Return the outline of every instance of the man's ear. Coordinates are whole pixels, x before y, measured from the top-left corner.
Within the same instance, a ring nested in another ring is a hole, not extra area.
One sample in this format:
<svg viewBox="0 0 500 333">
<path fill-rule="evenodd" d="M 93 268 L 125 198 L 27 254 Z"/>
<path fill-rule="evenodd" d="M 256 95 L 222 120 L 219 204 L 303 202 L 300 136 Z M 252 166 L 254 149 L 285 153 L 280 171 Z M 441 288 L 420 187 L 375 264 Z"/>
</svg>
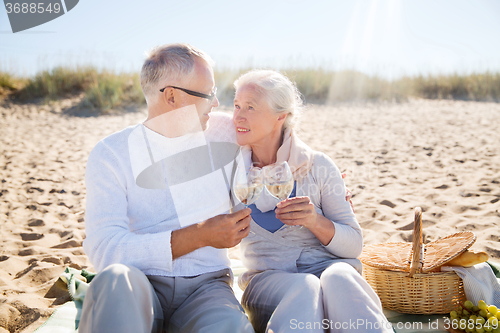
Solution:
<svg viewBox="0 0 500 333">
<path fill-rule="evenodd" d="M 279 121 L 284 120 L 287 116 L 289 114 L 283 114 L 279 116 L 278 119 Z"/>
<path fill-rule="evenodd" d="M 174 106 L 176 102 L 176 100 L 173 88 L 167 87 L 162 94 L 162 99 L 165 104 L 169 105 Z"/>
</svg>

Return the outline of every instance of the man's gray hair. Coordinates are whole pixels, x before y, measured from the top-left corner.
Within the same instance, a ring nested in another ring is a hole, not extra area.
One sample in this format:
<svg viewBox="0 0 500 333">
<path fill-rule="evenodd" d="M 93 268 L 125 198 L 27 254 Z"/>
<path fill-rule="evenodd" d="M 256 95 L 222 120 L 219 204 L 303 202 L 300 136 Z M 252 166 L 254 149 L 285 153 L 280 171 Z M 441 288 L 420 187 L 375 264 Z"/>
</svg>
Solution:
<svg viewBox="0 0 500 333">
<path fill-rule="evenodd" d="M 190 75 L 194 68 L 196 58 L 202 59 L 212 67 L 214 64 L 213 60 L 204 52 L 188 44 L 179 44 L 169 44 L 155 47 L 148 52 L 140 73 L 140 82 L 142 90 L 148 103 L 153 102 L 160 96 L 159 90 L 170 83 L 174 84 Z"/>
<path fill-rule="evenodd" d="M 296 86 L 288 77 L 274 70 L 253 70 L 242 75 L 234 83 L 235 90 L 248 85 L 253 85 L 256 89 L 266 100 L 269 106 L 277 114 L 288 114 L 284 124 L 284 128 L 293 127 L 297 122 L 303 107 L 303 103 L 301 95 Z"/>
</svg>

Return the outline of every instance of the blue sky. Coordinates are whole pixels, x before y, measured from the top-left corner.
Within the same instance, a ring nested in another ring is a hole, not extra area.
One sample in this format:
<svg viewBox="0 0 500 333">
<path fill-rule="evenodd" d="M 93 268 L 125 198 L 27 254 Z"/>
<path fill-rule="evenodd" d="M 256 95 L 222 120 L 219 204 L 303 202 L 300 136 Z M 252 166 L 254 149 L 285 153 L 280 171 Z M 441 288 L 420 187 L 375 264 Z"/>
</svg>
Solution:
<svg viewBox="0 0 500 333">
<path fill-rule="evenodd" d="M 81 0 L 73 10 L 52 21 L 26 31 L 12 34 L 5 8 L 0 8 L 0 69 L 28 75 L 58 65 L 90 64 L 115 70 L 139 71 L 146 50 L 156 45 L 174 42 L 186 42 L 201 48 L 213 57 L 219 67 L 269 67 L 278 69 L 286 67 L 319 67 L 334 69 L 353 69 L 390 78 L 402 75 L 500 70 L 500 1 L 492 0 L 465 1 L 459 0 L 369 0 L 349 1 L 289 0 L 245 1 L 229 0 L 155 1 Z"/>
</svg>

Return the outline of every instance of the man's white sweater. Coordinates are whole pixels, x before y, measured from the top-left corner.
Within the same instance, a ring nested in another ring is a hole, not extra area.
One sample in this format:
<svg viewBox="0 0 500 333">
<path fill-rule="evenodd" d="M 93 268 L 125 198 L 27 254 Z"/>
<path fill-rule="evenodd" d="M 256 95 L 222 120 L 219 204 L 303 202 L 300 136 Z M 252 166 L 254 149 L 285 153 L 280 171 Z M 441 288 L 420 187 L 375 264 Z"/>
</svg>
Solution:
<svg viewBox="0 0 500 333">
<path fill-rule="evenodd" d="M 194 223 L 201 222 L 216 215 L 228 212 L 228 191 L 226 178 L 230 176 L 223 173 L 230 173 L 232 164 L 215 160 L 213 148 L 207 149 L 210 160 L 210 165 L 191 156 L 186 165 L 171 165 L 173 161 L 182 161 L 171 157 L 182 156 L 182 147 L 204 149 L 203 141 L 209 144 L 216 142 L 235 144 L 235 132 L 230 115 L 212 112 L 209 128 L 200 135 L 190 135 L 177 138 L 168 138 L 150 130 L 142 124 L 128 127 L 101 140 L 92 151 L 88 159 L 85 178 L 87 191 L 86 220 L 86 237 L 83 247 L 97 271 L 101 271 L 110 264 L 120 263 L 136 267 L 149 275 L 176 276 L 193 276 L 228 268 L 230 264 L 227 255 L 227 250 L 208 247 L 201 248 L 172 261 L 171 235 L 173 231 Z M 179 181 L 182 177 L 187 178 L 182 172 L 195 166 L 196 172 L 210 168 L 210 172 L 195 178 Z M 158 186 L 152 188 L 142 175 L 152 175 L 151 170 L 159 171 L 160 179 L 152 177 Z M 177 175 L 175 179 L 169 178 L 172 172 Z M 204 163 L 202 169 L 197 164 Z"/>
</svg>

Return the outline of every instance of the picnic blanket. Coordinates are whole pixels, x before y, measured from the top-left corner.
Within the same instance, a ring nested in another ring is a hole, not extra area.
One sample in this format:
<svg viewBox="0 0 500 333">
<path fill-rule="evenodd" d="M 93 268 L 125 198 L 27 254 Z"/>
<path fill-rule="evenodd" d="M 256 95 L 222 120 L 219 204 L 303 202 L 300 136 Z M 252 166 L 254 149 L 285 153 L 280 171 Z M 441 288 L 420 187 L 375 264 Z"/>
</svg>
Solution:
<svg viewBox="0 0 500 333">
<path fill-rule="evenodd" d="M 66 283 L 72 301 L 66 303 L 57 308 L 45 323 L 33 332 L 40 333 L 71 333 L 78 332 L 78 328 L 81 314 L 84 297 L 89 285 L 95 274 L 82 270 L 78 270 L 71 268 L 67 268 L 60 278 Z M 443 315 L 416 315 L 402 314 L 394 311 L 384 310 L 384 313 L 393 326 L 396 333 L 437 333 L 446 332 L 447 316 Z M 231 259 L 231 267 L 236 281 L 239 275 L 246 271 L 241 262 L 242 261 Z M 497 280 L 500 287 L 500 264 L 488 262 Z M 240 300 L 243 292 L 235 282 L 233 288 L 236 297 Z"/>
<path fill-rule="evenodd" d="M 84 298 L 90 283 L 96 274 L 84 270 L 79 270 L 72 268 L 66 268 L 64 272 L 60 277 L 61 280 L 66 283 L 67 289 L 72 301 L 66 303 L 56 309 L 46 322 L 33 332 L 42 333 L 63 333 L 78 332 L 78 330 Z"/>
</svg>

